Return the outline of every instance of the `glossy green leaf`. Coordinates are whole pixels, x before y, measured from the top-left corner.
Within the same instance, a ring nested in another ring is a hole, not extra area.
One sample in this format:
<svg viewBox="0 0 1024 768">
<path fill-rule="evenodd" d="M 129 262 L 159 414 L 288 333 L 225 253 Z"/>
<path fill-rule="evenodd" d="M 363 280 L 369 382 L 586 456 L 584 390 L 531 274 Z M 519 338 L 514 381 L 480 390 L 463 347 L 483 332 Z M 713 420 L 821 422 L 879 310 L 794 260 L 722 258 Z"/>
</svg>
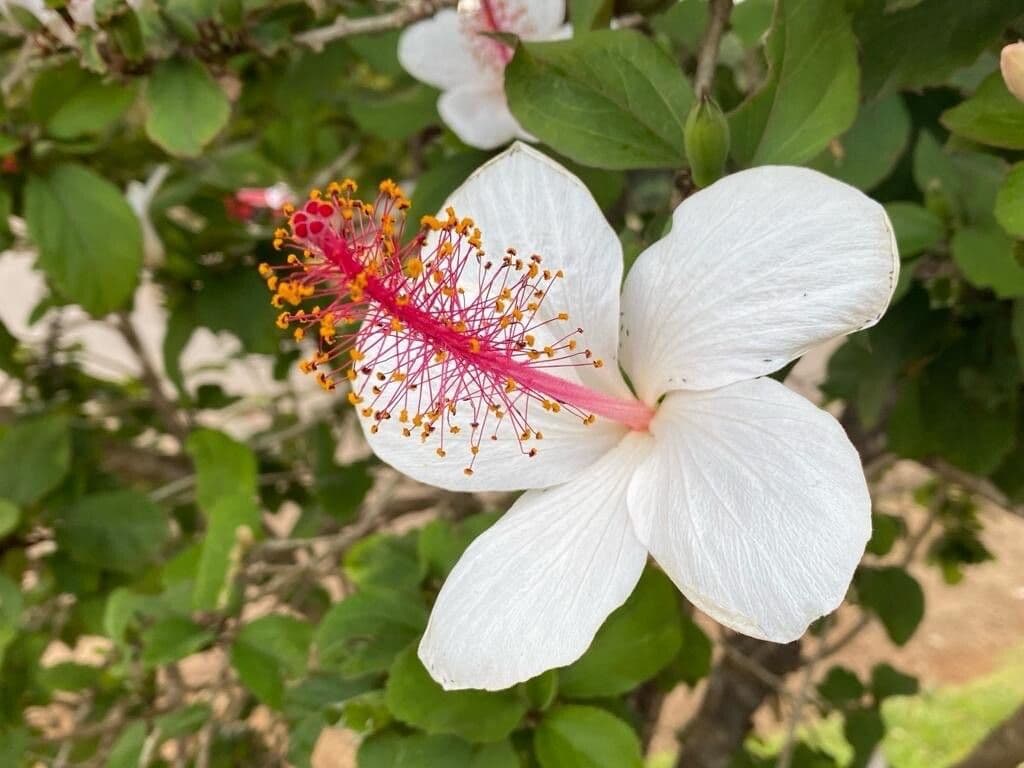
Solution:
<svg viewBox="0 0 1024 768">
<path fill-rule="evenodd" d="M 30 108 L 34 119 L 44 126 L 49 135 L 59 139 L 71 139 L 86 135 L 100 133 L 120 118 L 133 102 L 136 90 L 132 84 L 107 82 L 72 63 L 67 65 L 43 71 L 34 83 L 30 101 Z"/>
<path fill-rule="evenodd" d="M 273 708 L 280 709 L 284 700 L 285 685 L 289 680 L 297 678 L 305 672 L 313 631 L 310 625 L 298 619 L 283 615 L 269 615 L 257 619 L 243 626 L 231 647 L 231 663 L 241 682 L 264 703 Z"/>
<path fill-rule="evenodd" d="M 861 605 L 870 610 L 880 619 L 890 639 L 898 645 L 903 645 L 910 639 L 924 615 L 924 594 L 919 584 L 906 570 L 896 567 L 861 568 L 856 575 L 857 598 Z"/>
<path fill-rule="evenodd" d="M 911 133 L 911 122 L 910 115 L 900 96 L 896 95 L 864 105 L 852 127 L 809 163 L 811 167 L 866 191 L 873 189 L 891 173 L 908 146 Z"/>
<path fill-rule="evenodd" d="M 858 700 L 863 696 L 865 689 L 856 674 L 847 668 L 840 666 L 833 666 L 828 672 L 825 677 L 817 686 L 819 695 L 826 701 L 835 706 L 839 707 Z"/>
<path fill-rule="evenodd" d="M 20 505 L 33 504 L 55 488 L 65 477 L 70 466 L 71 454 L 71 440 L 68 421 L 60 415 L 50 415 L 17 422 L 0 436 L 0 497 Z"/>
<path fill-rule="evenodd" d="M 92 315 L 101 316 L 124 307 L 130 300 L 137 284 L 142 263 L 142 236 L 139 222 L 120 190 L 90 169 L 74 164 L 60 164 L 44 175 L 30 175 L 25 193 L 25 214 L 31 235 L 39 250 L 39 266 L 63 295 L 80 305 Z"/>
<path fill-rule="evenodd" d="M 999 297 L 1006 298 L 1024 296 L 1024 264 L 1017 258 L 1015 242 L 1000 230 L 994 229 L 966 228 L 956 232 L 951 243 L 953 259 L 971 283 L 980 288 L 991 288 Z"/>
<path fill-rule="evenodd" d="M 506 71 L 506 91 L 510 108 L 524 128 L 563 155 L 584 165 L 613 169 L 663 167 L 678 168 L 684 163 L 683 132 L 686 117 L 693 100 L 692 90 L 676 63 L 650 40 L 632 30 L 604 30 L 565 41 L 521 44 Z"/>
<path fill-rule="evenodd" d="M 916 694 L 920 688 L 917 678 L 900 672 L 887 663 L 879 663 L 872 669 L 870 686 L 872 694 L 877 702 L 892 696 L 910 696 Z"/>
<path fill-rule="evenodd" d="M 859 708 L 846 713 L 843 731 L 845 738 L 854 750 L 854 757 L 850 768 L 865 768 L 877 746 L 882 740 L 885 734 L 885 724 L 878 709 L 869 709 Z"/>
<path fill-rule="evenodd" d="M 893 515 L 874 513 L 872 517 L 872 535 L 866 547 L 866 551 L 877 556 L 884 556 L 891 551 L 897 539 L 904 532 L 904 526 L 902 518 Z"/>
<path fill-rule="evenodd" d="M 216 610 L 225 608 L 232 595 L 232 583 L 246 548 L 260 530 L 260 510 L 251 497 L 247 495 L 223 495 L 214 503 L 205 509 L 208 521 L 195 579 L 192 602 L 194 610 Z"/>
<path fill-rule="evenodd" d="M 678 652 L 682 643 L 678 593 L 668 577 L 660 570 L 648 569 L 625 604 L 612 613 L 598 632 L 586 653 L 576 662 L 560 671 L 560 689 L 563 696 L 570 698 L 593 698 L 619 695 L 655 676 Z"/>
<path fill-rule="evenodd" d="M 142 721 L 136 720 L 127 725 L 118 733 L 105 763 L 105 768 L 137 768 L 148 733 L 146 724 Z"/>
<path fill-rule="evenodd" d="M 200 508 L 210 508 L 224 497 L 237 495 L 254 496 L 257 489 L 257 464 L 255 456 L 250 448 L 221 432 L 202 428 L 192 433 L 187 440 L 186 448 L 196 467 L 196 495 Z"/>
<path fill-rule="evenodd" d="M 77 562 L 98 568 L 126 573 L 134 573 L 155 561 L 171 535 L 166 513 L 145 495 L 135 491 L 115 491 L 86 496 L 60 515 L 57 524 L 57 540 L 59 548 L 65 551 Z"/>
<path fill-rule="evenodd" d="M 641 768 L 643 764 L 639 739 L 634 731 L 624 722 L 605 710 L 587 706 L 565 705 L 552 710 L 545 715 L 535 733 L 535 752 L 542 768 Z"/>
<path fill-rule="evenodd" d="M 490 742 L 502 740 L 517 726 L 527 710 L 527 702 L 513 690 L 490 692 L 473 690 L 445 691 L 429 675 L 417 656 L 415 647 L 410 647 L 396 659 L 391 669 L 385 691 L 386 703 L 396 719 L 432 734 L 452 734 L 472 742 Z"/>
<path fill-rule="evenodd" d="M 1024 238 L 1024 163 L 1019 163 L 1013 167 L 999 191 L 996 202 L 995 215 L 998 222 L 1008 234 L 1018 238 Z"/>
<path fill-rule="evenodd" d="M 973 96 L 963 103 L 945 112 L 942 116 L 942 124 L 955 134 L 978 143 L 1008 149 L 1024 149 L 1024 104 L 1009 93 L 1001 74 L 997 71 L 987 78 Z"/>
<path fill-rule="evenodd" d="M 574 35 L 584 34 L 588 31 L 608 27 L 613 11 L 613 0 L 569 0 L 569 15 Z"/>
<path fill-rule="evenodd" d="M 936 247 L 945 236 L 945 228 L 942 221 L 935 213 L 916 203 L 908 202 L 892 202 L 884 206 L 895 231 L 900 258 L 909 258 Z"/>
<path fill-rule="evenodd" d="M 184 616 L 168 616 L 146 628 L 142 634 L 142 646 L 141 661 L 147 666 L 154 667 L 175 662 L 201 650 L 216 638 L 213 632 Z"/>
<path fill-rule="evenodd" d="M 149 80 L 145 93 L 147 112 L 145 128 L 149 138 L 173 156 L 196 157 L 224 128 L 230 115 L 230 104 L 222 89 L 197 60 L 170 60 L 158 64 Z"/>
<path fill-rule="evenodd" d="M 358 757 L 359 768 L 471 768 L 472 748 L 470 744 L 451 736 L 418 734 L 407 735 L 389 732 L 376 735 L 365 741 L 359 748 Z"/>
<path fill-rule="evenodd" d="M 0 572 L 0 664 L 2 664 L 6 650 L 14 640 L 19 630 L 21 613 L 23 605 L 23 598 L 19 586 Z"/>
<path fill-rule="evenodd" d="M 8 499 L 0 498 L 0 541 L 18 528 L 21 520 L 21 511 L 19 507 Z"/>
<path fill-rule="evenodd" d="M 803 163 L 818 155 L 831 140 L 851 127 L 857 115 L 859 73 L 857 63 L 856 44 L 842 0 L 778 0 L 772 29 L 765 43 L 770 75 L 761 88 L 730 115 L 733 156 L 743 166 Z"/>
<path fill-rule="evenodd" d="M 322 619 L 316 634 L 319 661 L 325 669 L 335 669 L 350 677 L 387 670 L 399 653 L 417 639 L 426 627 L 427 613 L 421 599 L 406 593 L 371 588 L 350 595 L 332 607 Z"/>
<path fill-rule="evenodd" d="M 888 0 L 866 0 L 859 5 L 855 20 L 855 29 L 861 50 L 864 95 L 869 98 L 893 92 L 901 88 L 915 89 L 941 84 L 953 72 L 974 62 L 1012 20 L 1024 13 L 1024 0 L 976 0 L 966 3 L 961 0 L 925 0 L 910 7 L 894 11 L 887 7 Z"/>
</svg>

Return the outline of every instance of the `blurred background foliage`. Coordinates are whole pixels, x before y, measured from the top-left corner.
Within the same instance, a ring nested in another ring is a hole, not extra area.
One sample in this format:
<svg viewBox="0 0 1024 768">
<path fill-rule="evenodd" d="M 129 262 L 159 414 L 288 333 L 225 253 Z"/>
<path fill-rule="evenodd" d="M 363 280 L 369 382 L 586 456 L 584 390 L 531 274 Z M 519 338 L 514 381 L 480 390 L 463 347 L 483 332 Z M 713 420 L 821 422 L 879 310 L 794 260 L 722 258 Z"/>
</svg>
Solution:
<svg viewBox="0 0 1024 768">
<path fill-rule="evenodd" d="M 134 0 L 0 0 L 0 249 L 0 371 L 0 766 L 362 766 L 366 768 L 619 768 L 644 764 L 691 766 L 941 766 L 1011 766 L 1007 751 L 965 757 L 981 738 L 1024 728 L 1024 688 L 1018 663 L 979 697 L 945 706 L 954 713 L 976 707 L 970 739 L 950 741 L 942 706 L 929 709 L 916 680 L 879 657 L 856 671 L 834 661 L 864 629 L 877 623 L 894 646 L 912 643 L 927 606 L 911 565 L 927 564 L 954 586 L 992 556 L 984 532 L 993 515 L 1019 515 L 1024 499 L 1024 106 L 1009 94 L 999 73 L 999 48 L 1024 34 L 1024 0 L 747 0 L 733 7 L 720 0 L 572 0 L 572 39 L 520 44 L 505 74 L 509 106 L 523 127 L 584 180 L 621 236 L 628 264 L 664 232 L 674 205 L 694 190 L 683 136 L 697 73 L 726 113 L 732 137 L 728 169 L 775 163 L 806 164 L 858 187 L 886 205 L 895 226 L 904 265 L 894 305 L 878 326 L 831 348 L 820 387 L 860 450 L 876 493 L 875 532 L 845 607 L 791 647 L 726 634 L 700 617 L 653 567 L 578 662 L 502 692 L 441 692 L 413 653 L 435 595 L 463 549 L 508 506 L 511 497 L 458 495 L 418 486 L 370 457 L 341 399 L 315 392 L 296 373 L 297 346 L 281 338 L 254 265 L 274 257 L 269 241 L 279 214 L 255 193 L 306 189 L 345 174 L 368 186 L 387 176 L 405 181 L 413 197 L 412 221 L 434 210 L 490 153 L 463 145 L 437 117 L 437 91 L 404 73 L 395 54 L 401 27 L 448 4 L 442 0 Z M 677 745 L 650 746 L 667 701 L 690 690 Z M 917 490 L 913 501 L 894 506 L 884 495 L 885 478 L 909 463 Z M 32 290 L 14 281 L 14 264 L 34 264 Z M 705 45 L 716 25 L 725 33 L 712 52 Z M 325 748 L 325 732 L 347 737 Z"/>
</svg>

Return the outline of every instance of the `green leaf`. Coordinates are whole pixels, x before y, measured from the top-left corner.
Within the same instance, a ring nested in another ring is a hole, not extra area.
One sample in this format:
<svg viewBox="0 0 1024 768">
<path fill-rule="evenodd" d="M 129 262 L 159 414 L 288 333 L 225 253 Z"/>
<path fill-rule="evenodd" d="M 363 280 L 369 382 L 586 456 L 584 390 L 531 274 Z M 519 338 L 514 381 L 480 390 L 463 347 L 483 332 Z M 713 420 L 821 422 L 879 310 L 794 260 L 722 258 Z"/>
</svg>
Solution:
<svg viewBox="0 0 1024 768">
<path fill-rule="evenodd" d="M 904 530 L 904 524 L 900 517 L 886 514 L 874 513 L 872 517 L 872 535 L 866 547 L 866 551 L 877 556 L 884 556 L 890 552 L 896 540 Z"/>
<path fill-rule="evenodd" d="M 1024 0 L 976 0 L 966 3 L 961 0 L 925 0 L 905 10 L 892 12 L 886 8 L 887 0 L 866 0 L 856 15 L 855 28 L 862 52 L 863 89 L 867 99 L 894 92 L 899 89 L 920 89 L 926 86 L 943 84 L 947 77 L 957 70 L 973 63 L 984 49 L 992 44 L 1008 24 L 1024 12 Z"/>
<path fill-rule="evenodd" d="M 5 652 L 17 636 L 20 626 L 20 620 L 23 603 L 23 599 L 18 585 L 0 572 L 0 664 L 2 664 Z"/>
<path fill-rule="evenodd" d="M 45 688 L 51 691 L 82 691 L 97 685 L 104 672 L 103 667 L 78 664 L 71 662 L 65 662 L 46 667 L 39 668 L 37 676 L 38 682 Z"/>
<path fill-rule="evenodd" d="M 814 168 L 868 192 L 889 176 L 906 150 L 910 140 L 911 126 L 910 115 L 899 94 L 865 105 L 861 110 L 856 121 L 849 130 L 809 163 L 810 167 Z"/>
<path fill-rule="evenodd" d="M 316 634 L 319 661 L 325 669 L 336 669 L 349 677 L 387 670 L 401 651 L 418 638 L 426 626 L 427 614 L 421 600 L 406 593 L 377 589 L 367 589 L 349 596 L 332 607 L 322 619 Z"/>
<path fill-rule="evenodd" d="M 385 692 L 386 703 L 396 719 L 432 734 L 452 734 L 472 742 L 489 742 L 501 740 L 515 729 L 527 710 L 527 702 L 512 690 L 489 692 L 473 690 L 445 691 L 430 676 L 417 657 L 415 647 L 410 647 L 396 659 L 391 669 Z"/>
<path fill-rule="evenodd" d="M 384 94 L 365 93 L 353 99 L 350 113 L 357 124 L 366 133 L 381 139 L 405 140 L 439 121 L 436 106 L 439 91 L 422 84 L 417 83 L 397 90 L 392 90 Z"/>
<path fill-rule="evenodd" d="M 859 71 L 857 63 L 856 44 L 842 0 L 778 0 L 773 26 L 766 43 L 769 72 L 767 81 L 730 116 L 733 156 L 743 167 L 775 163 L 801 164 L 818 155 L 832 139 L 850 128 L 857 116 Z"/>
<path fill-rule="evenodd" d="M 707 634 L 688 616 L 684 616 L 682 621 L 683 639 L 681 650 L 669 669 L 670 676 L 681 681 L 692 687 L 710 673 L 713 650 L 712 643 Z"/>
<path fill-rule="evenodd" d="M 0 498 L 0 541 L 2 539 L 17 529 L 21 521 L 21 510 L 16 504 L 4 498 Z"/>
<path fill-rule="evenodd" d="M 898 645 L 903 645 L 910 639 L 924 615 L 924 594 L 919 584 L 905 569 L 896 567 L 860 568 L 856 577 L 858 601 L 878 616 L 891 640 Z"/>
<path fill-rule="evenodd" d="M 11 728 L 0 726 L 0 765 L 11 766 L 23 766 L 23 759 L 29 746 L 29 734 L 25 728 Z"/>
<path fill-rule="evenodd" d="M 406 592 L 417 595 L 421 579 L 417 543 L 415 535 L 400 537 L 388 534 L 373 534 L 354 544 L 345 555 L 343 566 L 346 576 L 360 588 L 374 588 Z"/>
<path fill-rule="evenodd" d="M 220 610 L 226 606 L 231 596 L 232 583 L 246 548 L 260 528 L 260 510 L 249 494 L 221 496 L 218 501 L 205 509 L 208 519 L 206 535 L 203 542 L 193 590 L 192 605 L 195 610 Z"/>
<path fill-rule="evenodd" d="M 1011 170 L 999 191 L 996 202 L 995 215 L 998 222 L 1008 234 L 1018 238 L 1024 238 L 1024 163 L 1018 163 Z"/>
<path fill-rule="evenodd" d="M 101 316 L 124 307 L 130 300 L 138 282 L 143 253 L 140 224 L 121 192 L 111 183 L 85 167 L 72 164 L 61 164 L 44 175 L 30 175 L 25 193 L 25 213 L 31 235 L 39 250 L 39 266 L 62 294 L 81 305 L 90 315 Z"/>
<path fill-rule="evenodd" d="M 449 736 L 417 734 L 407 735 L 396 733 L 382 733 L 367 739 L 359 748 L 357 761 L 359 768 L 471 768 L 472 750 L 470 745 L 459 739 Z"/>
<path fill-rule="evenodd" d="M 990 288 L 1001 298 L 1024 296 L 1024 267 L 1015 254 L 1015 241 L 998 229 L 964 228 L 956 232 L 951 243 L 952 256 L 966 278 L 974 285 L 980 288 Z"/>
<path fill-rule="evenodd" d="M 170 535 L 168 520 L 165 512 L 145 495 L 135 491 L 126 490 L 96 494 L 84 497 L 61 515 L 57 522 L 57 540 L 59 548 L 67 552 L 76 562 L 102 569 L 128 573 L 138 572 L 156 560 Z"/>
<path fill-rule="evenodd" d="M 868 763 L 876 747 L 882 740 L 885 734 L 885 725 L 880 713 L 877 709 L 856 709 L 845 714 L 844 728 L 843 732 L 846 739 L 854 749 L 854 758 L 851 764 L 851 768 L 864 768 Z"/>
<path fill-rule="evenodd" d="M 569 8 L 570 20 L 574 35 L 578 36 L 594 29 L 607 28 L 611 19 L 614 4 L 612 0 L 570 0 Z"/>
<path fill-rule="evenodd" d="M 957 135 L 982 144 L 1008 149 L 1024 149 L 1024 104 L 1013 96 L 1007 89 L 1001 73 L 995 72 L 986 79 L 975 94 L 968 100 L 944 113 L 941 119 L 944 126 Z"/>
<path fill-rule="evenodd" d="M 132 104 L 135 94 L 134 86 L 129 83 L 105 82 L 100 78 L 81 69 L 74 62 L 63 66 L 45 71 L 36 79 L 31 96 L 30 107 L 33 119 L 44 127 L 49 135 L 59 139 L 72 139 L 82 136 L 100 133 L 117 121 Z"/>
<path fill-rule="evenodd" d="M 506 71 L 506 92 L 511 110 L 525 129 L 562 154 L 584 165 L 613 169 L 664 167 L 677 168 L 684 163 L 683 128 L 694 96 L 676 63 L 651 40 L 631 30 L 600 31 L 566 41 L 521 43 Z"/>
<path fill-rule="evenodd" d="M 935 213 L 916 203 L 908 202 L 892 202 L 885 205 L 896 235 L 898 248 L 901 258 L 909 258 L 936 247 L 942 240 L 945 234 L 945 228 L 942 221 Z"/>
<path fill-rule="evenodd" d="M 153 624 L 142 633 L 142 647 L 141 660 L 147 667 L 154 667 L 175 662 L 201 650 L 215 640 L 215 634 L 184 616 L 170 616 Z"/>
<path fill-rule="evenodd" d="M 916 694 L 920 688 L 917 678 L 902 673 L 886 663 L 879 663 L 872 669 L 870 686 L 872 694 L 878 703 L 891 696 L 910 696 Z"/>
<path fill-rule="evenodd" d="M 0 436 L 0 497 L 19 505 L 33 504 L 59 485 L 69 471 L 71 455 L 71 442 L 68 421 L 61 415 L 49 415 L 17 422 Z"/>
<path fill-rule="evenodd" d="M 257 489 L 257 463 L 255 455 L 250 448 L 234 440 L 224 433 L 208 429 L 194 431 L 188 438 L 186 448 L 196 467 L 196 495 L 199 506 L 204 509 L 210 509 L 222 498 L 230 496 L 255 496 Z"/>
<path fill-rule="evenodd" d="M 665 574 L 657 569 L 647 569 L 625 604 L 612 613 L 598 632 L 586 653 L 577 661 L 560 672 L 560 691 L 567 698 L 593 698 L 619 695 L 653 677 L 672 660 L 681 647 L 682 635 L 677 591 Z"/>
<path fill-rule="evenodd" d="M 141 721 L 134 721 L 120 731 L 108 756 L 105 768 L 137 768 L 148 733 L 146 724 Z"/>
<path fill-rule="evenodd" d="M 643 764 L 639 739 L 636 734 L 626 723 L 604 710 L 593 707 L 573 705 L 565 705 L 552 710 L 545 715 L 535 733 L 535 749 L 541 768 L 641 768 Z"/>
<path fill-rule="evenodd" d="M 157 65 L 147 85 L 145 96 L 148 113 L 144 128 L 150 139 L 172 155 L 187 157 L 197 157 L 202 150 L 227 124 L 230 114 L 230 105 L 224 91 L 197 60 L 169 60 Z"/>
<path fill-rule="evenodd" d="M 559 670 L 553 669 L 542 673 L 522 683 L 522 690 L 531 704 L 531 709 L 542 711 L 548 709 L 554 702 L 559 690 Z"/>
<path fill-rule="evenodd" d="M 940 146 L 931 134 L 922 131 L 915 149 L 913 175 L 918 188 L 924 193 L 927 207 L 944 218 L 952 218 L 978 225 L 991 226 L 995 224 L 994 208 L 998 192 L 1006 176 L 1006 163 L 1000 158 L 979 152 L 951 151 Z"/>
<path fill-rule="evenodd" d="M 282 615 L 268 615 L 246 624 L 239 633 L 231 649 L 231 662 L 242 683 L 262 702 L 275 709 L 283 707 L 285 683 L 305 673 L 313 631 L 307 623 L 293 617 Z"/>
<path fill-rule="evenodd" d="M 863 696 L 865 689 L 856 674 L 847 668 L 840 666 L 833 666 L 828 672 L 826 676 L 817 686 L 819 695 L 825 700 L 836 707 L 840 707 L 851 702 L 856 702 Z"/>
<path fill-rule="evenodd" d="M 420 220 L 423 216 L 437 213 L 451 193 L 477 168 L 487 159 L 487 154 L 479 151 L 467 151 L 445 158 L 419 176 L 412 198 L 412 205 L 407 214 L 407 235 L 414 235 Z"/>
</svg>

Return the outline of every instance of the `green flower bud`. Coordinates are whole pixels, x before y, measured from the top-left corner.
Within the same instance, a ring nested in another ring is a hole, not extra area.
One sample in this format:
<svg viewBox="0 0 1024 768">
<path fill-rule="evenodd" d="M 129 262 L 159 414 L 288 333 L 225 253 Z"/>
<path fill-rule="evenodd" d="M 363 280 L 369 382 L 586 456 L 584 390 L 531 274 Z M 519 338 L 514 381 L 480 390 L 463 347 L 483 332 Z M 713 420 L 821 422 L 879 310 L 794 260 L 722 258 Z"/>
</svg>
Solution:
<svg viewBox="0 0 1024 768">
<path fill-rule="evenodd" d="M 701 188 L 708 186 L 723 175 L 730 144 L 730 130 L 725 116 L 715 101 L 705 94 L 691 109 L 686 121 L 684 137 L 685 147 L 694 183 Z"/>
</svg>

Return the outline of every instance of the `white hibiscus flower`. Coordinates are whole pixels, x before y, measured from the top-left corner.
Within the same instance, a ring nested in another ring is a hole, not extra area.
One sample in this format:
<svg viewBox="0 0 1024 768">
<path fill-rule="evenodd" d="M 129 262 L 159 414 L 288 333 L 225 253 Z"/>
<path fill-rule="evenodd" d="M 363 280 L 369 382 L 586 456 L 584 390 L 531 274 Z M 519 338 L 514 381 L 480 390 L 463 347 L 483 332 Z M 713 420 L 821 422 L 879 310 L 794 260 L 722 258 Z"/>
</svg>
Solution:
<svg viewBox="0 0 1024 768">
<path fill-rule="evenodd" d="M 870 498 L 858 454 L 834 417 L 766 376 L 820 343 L 876 324 L 890 301 L 899 271 L 896 245 L 885 209 L 854 188 L 806 168 L 761 167 L 731 175 L 688 198 L 675 212 L 670 233 L 639 256 L 622 287 L 623 257 L 619 241 L 583 183 L 551 160 L 520 143 L 474 173 L 410 246 L 397 247 L 395 212 L 409 205 L 395 185 L 385 181 L 375 206 L 350 199 L 351 181 L 303 205 L 277 239 L 311 255 L 262 270 L 279 306 L 317 300 L 315 311 L 283 311 L 279 325 L 319 325 L 320 351 L 304 364 L 330 390 L 343 372 L 371 447 L 380 458 L 419 481 L 459 491 L 528 489 L 502 518 L 469 546 L 441 589 L 418 652 L 427 669 L 445 688 L 501 689 L 579 659 L 608 615 L 628 598 L 651 554 L 689 600 L 720 623 L 749 635 L 778 642 L 792 641 L 841 602 L 870 535 Z M 358 332 L 342 333 L 359 318 Z"/>
<path fill-rule="evenodd" d="M 509 32 L 524 40 L 541 40 L 564 36 L 565 0 L 480 0 L 460 9 L 443 9 L 431 18 L 413 24 L 404 31 L 399 41 L 398 56 L 403 67 L 414 77 L 443 91 L 438 103 L 438 111 L 445 122 L 464 143 L 483 149 L 495 148 L 515 138 L 529 138 L 509 111 L 504 92 L 504 71 L 513 54 L 510 47 L 486 33 Z"/>
</svg>

